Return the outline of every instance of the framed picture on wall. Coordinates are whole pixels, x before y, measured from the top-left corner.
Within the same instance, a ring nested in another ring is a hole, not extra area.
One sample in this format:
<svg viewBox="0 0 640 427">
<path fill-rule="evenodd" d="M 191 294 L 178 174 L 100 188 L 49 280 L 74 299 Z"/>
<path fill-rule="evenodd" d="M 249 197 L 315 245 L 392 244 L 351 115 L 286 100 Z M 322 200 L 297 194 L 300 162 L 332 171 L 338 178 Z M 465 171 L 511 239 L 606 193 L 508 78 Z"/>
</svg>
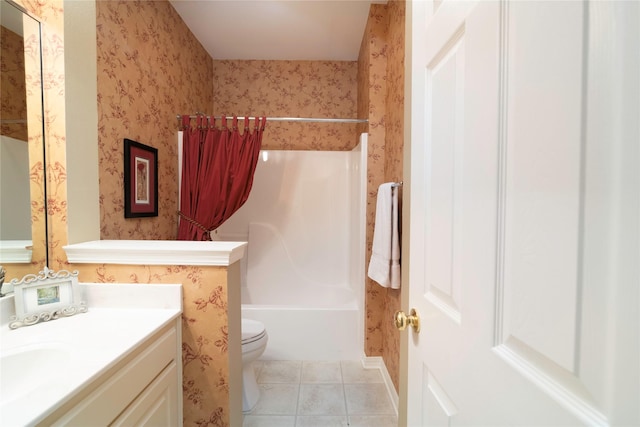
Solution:
<svg viewBox="0 0 640 427">
<path fill-rule="evenodd" d="M 124 182 L 125 204 L 125 218 L 148 217 L 158 216 L 158 186 L 157 179 L 158 175 L 157 162 L 157 149 L 126 138 L 124 140 Z"/>
</svg>

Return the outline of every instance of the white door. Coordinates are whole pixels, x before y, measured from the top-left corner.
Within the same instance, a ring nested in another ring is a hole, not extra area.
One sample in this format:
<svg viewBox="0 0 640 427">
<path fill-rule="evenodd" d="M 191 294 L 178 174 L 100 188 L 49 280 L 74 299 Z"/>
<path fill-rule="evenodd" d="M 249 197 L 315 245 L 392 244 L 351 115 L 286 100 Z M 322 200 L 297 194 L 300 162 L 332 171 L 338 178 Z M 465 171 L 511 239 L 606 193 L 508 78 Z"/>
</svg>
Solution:
<svg viewBox="0 0 640 427">
<path fill-rule="evenodd" d="M 403 251 L 405 273 L 405 311 L 415 307 L 421 318 L 421 332 L 409 331 L 406 390 L 406 425 L 435 425 L 640 425 L 640 321 L 639 314 L 640 128 L 640 2 L 448 1 L 413 1 L 408 3 L 407 98 L 410 117 L 405 160 L 405 243 Z"/>
</svg>

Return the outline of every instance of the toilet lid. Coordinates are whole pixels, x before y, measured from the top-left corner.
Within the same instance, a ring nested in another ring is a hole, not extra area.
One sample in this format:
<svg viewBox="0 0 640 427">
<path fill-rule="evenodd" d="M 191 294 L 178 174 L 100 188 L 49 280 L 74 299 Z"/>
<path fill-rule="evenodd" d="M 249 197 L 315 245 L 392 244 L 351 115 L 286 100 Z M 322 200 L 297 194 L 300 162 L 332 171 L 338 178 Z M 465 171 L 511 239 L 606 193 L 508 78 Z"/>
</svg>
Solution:
<svg viewBox="0 0 640 427">
<path fill-rule="evenodd" d="M 241 323 L 242 331 L 242 344 L 255 341 L 265 335 L 265 328 L 264 324 L 258 321 L 243 318 Z"/>
</svg>

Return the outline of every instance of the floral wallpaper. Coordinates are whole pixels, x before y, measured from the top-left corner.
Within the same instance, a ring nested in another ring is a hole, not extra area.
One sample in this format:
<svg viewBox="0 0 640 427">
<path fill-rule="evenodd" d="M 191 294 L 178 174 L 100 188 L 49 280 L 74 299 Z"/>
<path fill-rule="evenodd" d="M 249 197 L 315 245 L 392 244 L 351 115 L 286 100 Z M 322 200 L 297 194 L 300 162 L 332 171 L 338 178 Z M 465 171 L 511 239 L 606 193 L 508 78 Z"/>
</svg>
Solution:
<svg viewBox="0 0 640 427">
<path fill-rule="evenodd" d="M 358 108 L 360 116 L 364 116 L 369 119 L 368 128 L 369 135 L 367 185 L 366 232 L 367 239 L 366 250 L 366 268 L 370 260 L 375 220 L 375 211 L 378 186 L 384 182 L 385 146 L 385 101 L 387 88 L 386 83 L 386 40 L 388 23 L 387 6 L 380 4 L 372 4 L 362 43 L 358 62 L 359 74 Z M 384 309 L 384 289 L 367 277 L 365 285 L 365 355 L 370 356 L 382 356 L 383 348 L 382 328 Z"/>
<path fill-rule="evenodd" d="M 345 61 L 314 61 L 214 60 L 213 70 L 214 92 L 213 114 L 261 116 L 274 117 L 355 118 L 357 102 L 357 63 Z M 358 144 L 355 124 L 333 123 L 268 122 L 264 133 L 262 147 L 266 149 L 311 150 L 350 150 Z"/>
<path fill-rule="evenodd" d="M 404 41 L 405 1 L 390 1 L 385 5 L 373 4 L 370 9 L 370 13 L 362 43 L 358 64 L 358 107 L 359 115 L 369 115 L 369 142 L 367 200 L 367 253 L 366 260 L 370 259 L 375 219 L 375 211 L 378 187 L 382 182 L 403 181 L 404 95 Z M 369 356 L 382 356 L 397 391 L 399 386 L 399 356 L 400 336 L 392 323 L 393 315 L 400 307 L 401 290 L 383 288 L 368 278 L 365 285 L 366 292 L 365 305 L 365 353 Z M 402 189 L 399 196 L 400 207 L 402 204 Z"/>
<path fill-rule="evenodd" d="M 0 116 L 3 121 L 0 125 L 0 134 L 27 142 L 27 123 L 8 123 L 4 120 L 27 120 L 27 106 L 26 101 L 24 43 L 23 37 L 4 27 L 0 27 L 0 56 L 3 60 L 0 64 L 0 97 L 1 101 Z"/>
<path fill-rule="evenodd" d="M 392 0 L 387 3 L 389 18 L 387 52 L 387 76 L 386 112 L 385 177 L 386 181 L 402 181 L 403 175 L 404 115 L 404 87 L 405 31 L 405 12 L 406 4 L 404 0 Z"/>
<path fill-rule="evenodd" d="M 403 180 L 404 113 L 404 85 L 405 41 L 405 12 L 406 4 L 404 0 L 398 1 L 389 1 L 387 5 L 389 18 L 387 52 L 387 73 L 386 116 L 385 127 L 386 131 L 385 154 L 385 182 L 392 181 L 398 182 Z M 399 387 L 400 335 L 391 320 L 394 313 L 402 309 L 400 300 L 402 290 L 386 289 L 382 325 L 383 347 L 382 355 L 392 380 L 398 391 Z M 401 218 L 402 210 L 403 191 L 401 187 L 398 192 L 400 209 L 399 213 Z"/>
<path fill-rule="evenodd" d="M 102 239 L 137 239 L 170 240 L 177 237 L 178 180 L 177 125 L 176 115 L 211 110 L 213 96 L 212 59 L 189 30 L 168 1 L 114 1 L 96 2 L 97 36 L 97 61 L 99 162 L 101 227 L 100 234 Z M 158 149 L 158 217 L 124 219 L 123 161 L 124 137 Z"/>
</svg>

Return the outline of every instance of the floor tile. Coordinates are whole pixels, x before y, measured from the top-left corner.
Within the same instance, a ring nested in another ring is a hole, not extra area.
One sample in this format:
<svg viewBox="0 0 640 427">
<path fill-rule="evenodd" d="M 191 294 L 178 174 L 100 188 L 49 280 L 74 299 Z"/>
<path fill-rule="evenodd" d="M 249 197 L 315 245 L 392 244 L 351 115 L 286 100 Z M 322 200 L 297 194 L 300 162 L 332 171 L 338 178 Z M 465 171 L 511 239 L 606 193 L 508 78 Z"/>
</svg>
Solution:
<svg viewBox="0 0 640 427">
<path fill-rule="evenodd" d="M 296 427 L 344 427 L 349 426 L 348 419 L 346 416 L 298 416 L 296 420 Z"/>
<path fill-rule="evenodd" d="M 271 416 L 263 415 L 245 415 L 243 425 L 243 427 L 295 427 L 295 416 L 277 416 L 269 415 Z"/>
<path fill-rule="evenodd" d="M 296 413 L 299 388 L 299 384 L 260 384 L 260 397 L 257 403 L 249 415 L 295 415 Z"/>
<path fill-rule="evenodd" d="M 300 361 L 264 361 L 259 375 L 257 378 L 257 383 L 300 383 L 302 362 Z"/>
<path fill-rule="evenodd" d="M 304 361 L 302 365 L 302 372 L 301 383 L 342 383 L 341 364 L 337 361 Z"/>
<path fill-rule="evenodd" d="M 383 383 L 383 379 L 379 369 L 365 369 L 360 361 L 341 361 L 343 380 L 345 384 L 358 383 Z"/>
<path fill-rule="evenodd" d="M 344 391 L 342 384 L 300 384 L 300 395 L 298 405 L 298 415 L 346 415 Z"/>
<path fill-rule="evenodd" d="M 383 414 L 387 414 L 391 415 L 395 413 L 385 385 L 383 384 L 344 384 L 347 406 L 347 410 L 350 415 Z"/>
<path fill-rule="evenodd" d="M 381 373 L 379 369 L 364 369 L 360 361 L 281 361 L 259 360 L 254 363 L 254 368 L 261 392 L 260 398 L 252 411 L 245 415 L 243 427 L 380 427 L 397 427 L 397 416 Z"/>
<path fill-rule="evenodd" d="M 349 418 L 349 427 L 397 427 L 397 417 L 394 415 L 350 415 Z"/>
</svg>

